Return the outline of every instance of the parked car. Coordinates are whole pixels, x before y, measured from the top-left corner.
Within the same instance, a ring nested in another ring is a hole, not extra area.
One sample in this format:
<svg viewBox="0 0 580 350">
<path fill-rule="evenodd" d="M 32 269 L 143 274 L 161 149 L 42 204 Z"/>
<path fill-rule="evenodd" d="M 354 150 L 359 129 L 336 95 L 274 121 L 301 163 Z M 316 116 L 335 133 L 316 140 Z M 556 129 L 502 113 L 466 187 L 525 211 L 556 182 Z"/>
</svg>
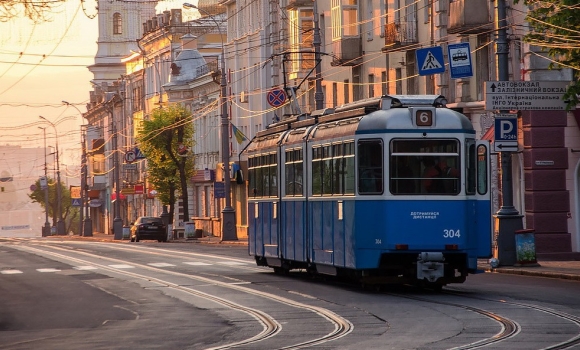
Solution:
<svg viewBox="0 0 580 350">
<path fill-rule="evenodd" d="M 131 224 L 131 233 L 130 238 L 131 242 L 138 242 L 141 240 L 157 240 L 160 242 L 167 242 L 167 228 L 160 217 L 143 216 L 138 218 L 135 222 Z"/>
</svg>

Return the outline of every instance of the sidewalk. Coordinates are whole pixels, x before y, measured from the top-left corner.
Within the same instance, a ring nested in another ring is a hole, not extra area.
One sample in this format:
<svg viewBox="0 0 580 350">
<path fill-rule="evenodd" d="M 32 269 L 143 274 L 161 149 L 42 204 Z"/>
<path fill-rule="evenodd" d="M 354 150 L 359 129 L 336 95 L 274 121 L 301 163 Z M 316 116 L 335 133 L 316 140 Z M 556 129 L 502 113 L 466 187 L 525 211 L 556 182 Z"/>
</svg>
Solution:
<svg viewBox="0 0 580 350">
<path fill-rule="evenodd" d="M 487 273 L 500 273 L 520 275 L 535 276 L 564 279 L 580 281 L 580 261 L 538 261 L 538 266 L 522 266 L 518 267 L 512 266 L 502 266 L 495 268 L 491 267 L 487 260 L 478 260 L 478 269 L 486 272 Z"/>
<path fill-rule="evenodd" d="M 554 278 L 573 280 L 580 281 L 580 261 L 538 261 L 538 266 L 501 266 L 496 268 L 492 268 L 486 259 L 480 259 L 478 262 L 478 269 L 487 273 L 499 273 Z M 189 239 L 180 238 L 168 241 L 168 243 L 212 244 L 235 245 L 247 245 L 249 241 L 245 238 L 234 241 L 221 241 L 219 237 L 215 236 L 206 237 Z M 93 233 L 93 237 L 69 236 L 51 236 L 46 238 L 58 239 L 62 238 L 78 240 L 109 241 L 120 243 L 129 243 L 129 239 L 119 240 L 115 240 L 113 235 L 109 235 L 101 233 Z"/>
</svg>

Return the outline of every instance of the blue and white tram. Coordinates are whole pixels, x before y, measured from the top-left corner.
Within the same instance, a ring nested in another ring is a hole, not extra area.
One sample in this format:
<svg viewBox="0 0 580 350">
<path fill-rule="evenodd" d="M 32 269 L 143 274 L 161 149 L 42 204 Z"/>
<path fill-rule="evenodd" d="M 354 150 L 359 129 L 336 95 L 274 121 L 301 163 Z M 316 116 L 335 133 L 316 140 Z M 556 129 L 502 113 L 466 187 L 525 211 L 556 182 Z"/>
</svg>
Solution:
<svg viewBox="0 0 580 350">
<path fill-rule="evenodd" d="M 477 272 L 477 258 L 491 257 L 491 216 L 489 162 L 489 143 L 476 140 L 473 126 L 466 116 L 445 107 L 444 97 L 435 95 L 407 96 L 400 95 L 366 100 L 342 106 L 334 110 L 317 111 L 306 117 L 286 120 L 258 133 L 247 149 L 249 189 L 248 211 L 249 225 L 249 254 L 254 256 L 258 265 L 273 267 L 276 272 L 286 272 L 292 269 L 306 269 L 311 272 L 350 277 L 365 283 L 412 283 L 436 286 L 464 282 L 468 273 Z"/>
</svg>

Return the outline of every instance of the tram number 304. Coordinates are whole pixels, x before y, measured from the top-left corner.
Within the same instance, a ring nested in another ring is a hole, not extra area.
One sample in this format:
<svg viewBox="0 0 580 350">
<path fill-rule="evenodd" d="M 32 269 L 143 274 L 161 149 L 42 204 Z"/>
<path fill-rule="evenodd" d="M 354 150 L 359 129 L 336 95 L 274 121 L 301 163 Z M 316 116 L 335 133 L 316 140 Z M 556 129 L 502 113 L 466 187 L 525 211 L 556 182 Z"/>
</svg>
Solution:
<svg viewBox="0 0 580 350">
<path fill-rule="evenodd" d="M 452 238 L 457 237 L 458 239 L 461 235 L 460 234 L 460 230 L 446 229 L 444 229 L 443 232 L 443 238 Z"/>
</svg>

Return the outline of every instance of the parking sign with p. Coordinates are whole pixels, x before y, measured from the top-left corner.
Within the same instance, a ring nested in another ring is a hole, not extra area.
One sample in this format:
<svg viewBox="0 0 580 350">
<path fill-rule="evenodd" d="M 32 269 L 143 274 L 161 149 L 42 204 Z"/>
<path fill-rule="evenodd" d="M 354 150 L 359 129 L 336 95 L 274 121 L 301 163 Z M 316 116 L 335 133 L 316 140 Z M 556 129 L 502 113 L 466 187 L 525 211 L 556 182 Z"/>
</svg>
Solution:
<svg viewBox="0 0 580 350">
<path fill-rule="evenodd" d="M 496 152 L 513 152 L 517 151 L 518 147 L 517 122 L 517 116 L 513 115 L 504 115 L 497 115 L 495 119 L 495 133 L 494 148 Z"/>
</svg>

